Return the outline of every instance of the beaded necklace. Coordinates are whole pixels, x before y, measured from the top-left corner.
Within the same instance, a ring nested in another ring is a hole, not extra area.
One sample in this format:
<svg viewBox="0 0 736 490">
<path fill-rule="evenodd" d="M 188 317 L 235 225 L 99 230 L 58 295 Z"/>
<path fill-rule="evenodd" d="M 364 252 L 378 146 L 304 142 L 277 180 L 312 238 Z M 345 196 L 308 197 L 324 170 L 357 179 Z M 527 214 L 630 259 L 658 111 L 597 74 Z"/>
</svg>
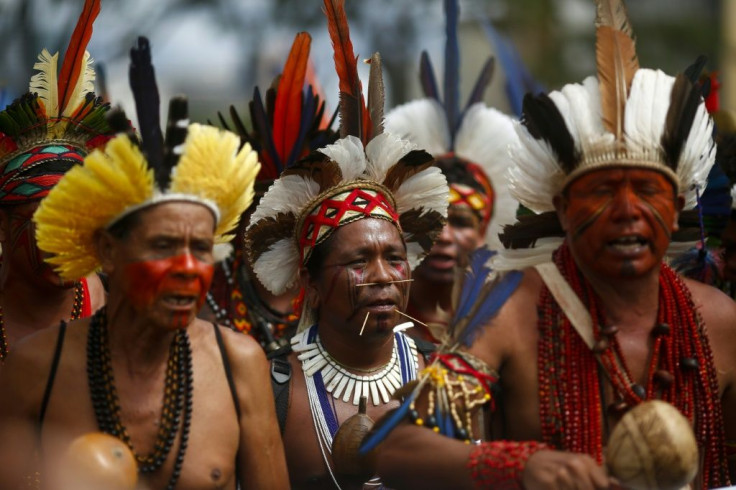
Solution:
<svg viewBox="0 0 736 490">
<path fill-rule="evenodd" d="M 728 474 L 724 449 L 723 420 L 713 359 L 702 321 L 695 309 L 688 289 L 670 267 L 662 263 L 659 279 L 659 306 L 656 326 L 652 332 L 654 338 L 645 386 L 637 384 L 632 378 L 616 336 L 617 328 L 605 323 L 603 308 L 596 293 L 577 267 L 566 243 L 554 254 L 554 261 L 562 274 L 588 308 L 594 323 L 595 349 L 588 349 L 545 286 L 539 298 L 539 323 L 538 364 L 541 425 L 544 441 L 560 449 L 590 454 L 601 463 L 605 421 L 604 409 L 612 416 L 619 416 L 630 407 L 648 399 L 658 398 L 673 404 L 693 423 L 699 446 L 704 452 L 702 474 L 704 488 L 728 485 Z M 617 399 L 605 407 L 601 374 L 609 381 Z"/>
<path fill-rule="evenodd" d="M 401 332 L 394 333 L 394 346 L 391 360 L 385 366 L 365 375 L 356 375 L 349 372 L 322 347 L 316 325 L 292 337 L 292 348 L 302 363 L 312 418 L 325 465 L 336 488 L 341 489 L 327 457 L 331 451 L 334 437 L 339 427 L 336 411 L 329 401 L 329 392 L 335 400 L 341 397 L 346 402 L 353 397 L 355 406 L 361 396 L 371 399 L 375 405 L 387 403 L 396 389 L 417 378 L 418 362 L 416 347 L 413 340 Z M 383 487 L 379 479 L 375 478 L 364 484 L 371 487 Z M 392 378 L 395 373 L 399 376 L 398 386 L 394 386 Z M 378 392 L 383 393 L 384 389 L 388 391 L 387 396 L 379 398 Z"/>
<path fill-rule="evenodd" d="M 75 320 L 81 318 L 83 314 L 88 308 L 85 308 L 86 304 L 85 300 L 86 292 L 86 282 L 83 280 L 75 283 L 74 290 L 74 297 L 70 320 Z M 3 310 L 0 304 L 0 362 L 5 359 L 9 351 L 9 346 L 6 332 L 4 324 Z"/>
<path fill-rule="evenodd" d="M 101 431 L 119 438 L 131 449 L 138 463 L 139 472 L 150 473 L 160 468 L 167 459 L 181 423 L 182 433 L 172 475 L 167 486 L 169 490 L 174 488 L 180 475 L 187 446 L 191 421 L 193 386 L 191 348 L 186 330 L 178 330 L 171 344 L 167 364 L 163 405 L 156 442 L 152 454 L 142 455 L 135 451 L 128 433 L 120 418 L 120 405 L 115 386 L 108 339 L 106 308 L 101 308 L 92 318 L 89 329 L 87 348 L 87 370 L 89 387 L 98 427 Z"/>
</svg>

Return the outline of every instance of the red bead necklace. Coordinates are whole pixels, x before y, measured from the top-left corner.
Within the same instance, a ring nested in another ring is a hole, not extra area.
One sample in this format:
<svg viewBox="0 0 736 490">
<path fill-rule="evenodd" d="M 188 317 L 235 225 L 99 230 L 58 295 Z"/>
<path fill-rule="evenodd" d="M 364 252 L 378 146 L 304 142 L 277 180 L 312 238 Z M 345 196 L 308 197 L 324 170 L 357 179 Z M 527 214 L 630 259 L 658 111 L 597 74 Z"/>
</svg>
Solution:
<svg viewBox="0 0 736 490">
<path fill-rule="evenodd" d="M 638 384 L 633 379 L 616 336 L 617 328 L 606 324 L 600 300 L 576 265 L 566 243 L 555 254 L 554 260 L 561 273 L 588 308 L 594 323 L 596 345 L 593 350 L 587 347 L 565 316 L 547 288 L 543 289 L 539 302 L 539 323 L 538 364 L 541 425 L 544 441 L 560 449 L 589 454 L 601 462 L 605 422 L 604 409 L 613 415 L 620 415 L 629 408 L 645 400 L 657 398 L 673 404 L 693 423 L 699 446 L 704 452 L 702 475 L 705 488 L 728 485 L 722 412 L 714 363 L 702 320 L 695 309 L 688 289 L 672 269 L 662 264 L 659 278 L 659 304 L 657 323 L 652 333 L 654 338 L 645 386 Z M 617 400 L 605 407 L 601 374 L 611 385 Z"/>
</svg>

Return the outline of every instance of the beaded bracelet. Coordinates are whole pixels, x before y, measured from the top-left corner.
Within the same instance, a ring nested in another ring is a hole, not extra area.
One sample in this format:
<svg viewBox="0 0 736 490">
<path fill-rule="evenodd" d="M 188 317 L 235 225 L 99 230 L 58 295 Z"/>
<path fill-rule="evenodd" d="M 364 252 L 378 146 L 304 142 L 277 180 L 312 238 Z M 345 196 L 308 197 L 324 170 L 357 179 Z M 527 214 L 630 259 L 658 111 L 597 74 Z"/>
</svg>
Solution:
<svg viewBox="0 0 736 490">
<path fill-rule="evenodd" d="M 467 466 L 471 471 L 471 476 L 476 488 L 513 489 L 522 489 L 522 476 L 527 460 L 538 451 L 551 448 L 546 444 L 534 441 L 519 442 L 515 441 L 495 441 L 479 444 L 471 451 Z"/>
</svg>

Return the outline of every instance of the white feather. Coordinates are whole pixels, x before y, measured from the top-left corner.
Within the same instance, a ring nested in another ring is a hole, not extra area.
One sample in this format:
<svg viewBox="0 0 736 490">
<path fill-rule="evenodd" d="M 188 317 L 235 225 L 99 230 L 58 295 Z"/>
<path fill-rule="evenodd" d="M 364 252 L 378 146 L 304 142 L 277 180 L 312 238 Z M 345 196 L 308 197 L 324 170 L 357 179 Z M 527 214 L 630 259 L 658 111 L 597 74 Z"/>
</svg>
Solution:
<svg viewBox="0 0 736 490">
<path fill-rule="evenodd" d="M 259 221 L 265 218 L 274 216 L 279 213 L 288 213 L 298 215 L 301 210 L 301 207 L 317 196 L 319 192 L 319 186 L 315 181 L 310 178 L 292 174 L 293 175 L 287 175 L 275 181 L 263 197 L 258 206 L 252 215 L 248 227 L 249 228 Z"/>
<path fill-rule="evenodd" d="M 366 171 L 369 179 L 379 182 L 384 180 L 389 169 L 395 165 L 399 160 L 411 151 L 417 147 L 409 141 L 400 139 L 400 138 L 388 132 L 384 132 L 371 140 L 366 146 L 365 151 L 368 161 L 368 165 Z"/>
<path fill-rule="evenodd" d="M 423 249 L 417 242 L 411 241 L 411 237 L 409 235 L 406 239 L 407 255 L 407 261 L 411 270 L 414 270 L 422 261 L 428 252 Z"/>
<path fill-rule="evenodd" d="M 627 147 L 630 152 L 641 154 L 653 154 L 661 148 L 661 140 L 670 103 L 670 96 L 675 79 L 658 70 L 638 69 L 632 81 L 629 98 L 626 105 L 624 118 L 624 129 Z"/>
<path fill-rule="evenodd" d="M 410 102 L 397 107 L 390 111 L 386 116 L 384 126 L 386 131 L 395 134 L 401 138 L 409 140 L 416 144 L 416 147 L 424 150 L 436 157 L 448 152 L 450 147 L 450 135 L 444 110 L 440 104 L 435 100 L 427 98 Z"/>
<path fill-rule="evenodd" d="M 87 94 L 94 91 L 95 72 L 93 68 L 93 60 L 90 55 L 89 52 L 85 51 L 81 66 L 81 72 L 71 94 L 66 107 L 65 107 L 62 115 L 65 117 L 71 117 L 84 102 Z"/>
<path fill-rule="evenodd" d="M 272 293 L 278 295 L 289 289 L 297 281 L 299 270 L 299 260 L 300 254 L 293 240 L 289 237 L 278 241 L 275 243 L 254 262 L 253 268 L 260 282 Z"/>
<path fill-rule="evenodd" d="M 542 263 L 551 261 L 553 252 L 562 244 L 563 238 L 551 237 L 538 240 L 534 247 L 522 249 L 502 249 L 489 260 L 489 264 L 492 270 L 499 272 L 513 270 L 521 270 Z"/>
<path fill-rule="evenodd" d="M 47 117 L 54 118 L 58 116 L 59 109 L 57 78 L 58 52 L 52 56 L 46 49 L 43 49 L 38 58 L 38 62 L 35 63 L 33 68 L 39 71 L 30 79 L 29 91 L 33 93 L 38 93 L 39 97 L 44 103 Z"/>
<path fill-rule="evenodd" d="M 321 153 L 327 156 L 338 164 L 342 172 L 343 181 L 348 182 L 356 179 L 363 175 L 367 166 L 367 161 L 363 145 L 360 139 L 354 136 L 348 136 L 332 144 L 318 150 Z"/>
<path fill-rule="evenodd" d="M 715 161 L 715 145 L 713 141 L 713 122 L 706 110 L 705 105 L 701 104 L 697 111 L 689 134 L 679 158 L 677 172 L 681 186 L 681 192 L 685 198 L 685 209 L 691 209 L 697 205 L 696 189 L 702 194 L 706 186 L 708 175 Z"/>
<path fill-rule="evenodd" d="M 397 211 L 399 215 L 411 209 L 415 208 L 424 210 L 422 215 L 429 211 L 436 211 L 446 218 L 449 197 L 446 176 L 436 167 L 429 167 L 408 178 L 396 191 L 394 195 L 397 205 Z"/>
</svg>

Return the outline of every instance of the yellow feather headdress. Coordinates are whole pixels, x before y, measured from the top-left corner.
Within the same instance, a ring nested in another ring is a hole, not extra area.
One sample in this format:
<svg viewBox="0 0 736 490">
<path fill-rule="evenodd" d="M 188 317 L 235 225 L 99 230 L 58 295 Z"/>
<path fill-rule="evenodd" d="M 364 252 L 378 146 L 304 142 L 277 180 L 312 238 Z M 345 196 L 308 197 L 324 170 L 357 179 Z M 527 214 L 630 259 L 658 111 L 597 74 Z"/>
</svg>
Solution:
<svg viewBox="0 0 736 490">
<path fill-rule="evenodd" d="M 99 265 L 94 243 L 95 232 L 108 228 L 132 212 L 164 202 L 183 201 L 199 202 L 212 210 L 217 220 L 215 235 L 217 243 L 228 242 L 232 237 L 226 234 L 234 229 L 240 216 L 252 202 L 254 180 L 260 168 L 256 154 L 247 143 L 239 152 L 239 139 L 235 134 L 210 126 L 191 124 L 188 129 L 179 164 L 172 169 L 170 187 L 162 191 L 156 184 L 153 171 L 137 144 L 127 134 L 121 134 L 109 142 L 104 151 L 96 150 L 85 158 L 83 166 L 78 166 L 69 171 L 41 204 L 34 217 L 39 248 L 54 255 L 48 259 L 65 279 L 74 280 L 93 272 Z"/>
</svg>

